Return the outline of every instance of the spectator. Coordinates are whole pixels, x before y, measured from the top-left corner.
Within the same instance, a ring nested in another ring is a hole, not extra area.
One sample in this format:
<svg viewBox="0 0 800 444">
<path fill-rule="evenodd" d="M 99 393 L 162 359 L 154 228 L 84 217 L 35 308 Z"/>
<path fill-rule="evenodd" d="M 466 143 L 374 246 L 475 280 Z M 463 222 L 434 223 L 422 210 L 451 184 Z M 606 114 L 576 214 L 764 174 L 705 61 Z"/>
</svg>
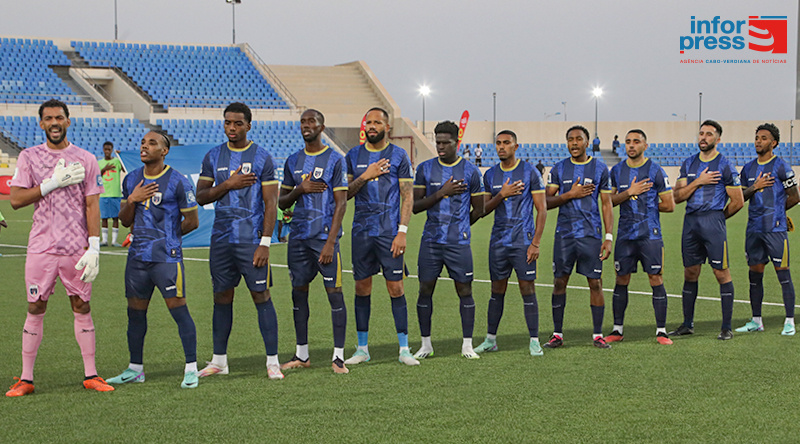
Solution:
<svg viewBox="0 0 800 444">
<path fill-rule="evenodd" d="M 536 167 L 540 174 L 540 175 L 544 176 L 545 166 L 541 160 L 541 158 L 536 166 Z"/>
<path fill-rule="evenodd" d="M 598 136 L 596 135 L 592 143 L 592 153 L 599 152 L 600 148 L 600 140 Z"/>
<path fill-rule="evenodd" d="M 479 167 L 483 166 L 482 165 L 481 162 L 481 158 L 483 150 L 482 149 L 479 143 L 477 145 L 474 151 L 475 157 L 475 165 Z"/>
<path fill-rule="evenodd" d="M 612 144 L 613 153 L 618 154 L 618 150 L 620 146 L 620 143 L 618 139 L 618 135 L 615 135 Z"/>
</svg>

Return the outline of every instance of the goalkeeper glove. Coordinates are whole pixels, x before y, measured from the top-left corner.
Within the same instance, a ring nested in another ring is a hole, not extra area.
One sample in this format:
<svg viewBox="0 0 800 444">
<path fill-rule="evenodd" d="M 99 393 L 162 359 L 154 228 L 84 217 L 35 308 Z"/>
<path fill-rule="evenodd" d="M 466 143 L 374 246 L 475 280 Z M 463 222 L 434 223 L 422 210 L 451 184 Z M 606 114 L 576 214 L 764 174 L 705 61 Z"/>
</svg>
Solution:
<svg viewBox="0 0 800 444">
<path fill-rule="evenodd" d="M 55 166 L 52 176 L 44 181 L 40 186 L 41 193 L 43 197 L 58 188 L 61 188 L 80 183 L 85 179 L 85 168 L 79 162 L 74 162 L 65 167 L 65 161 L 62 157 Z"/>
<path fill-rule="evenodd" d="M 94 281 L 99 272 L 99 236 L 90 236 L 88 239 L 89 243 L 89 247 L 75 266 L 75 270 L 84 270 L 80 279 L 84 282 L 90 283 Z"/>
</svg>

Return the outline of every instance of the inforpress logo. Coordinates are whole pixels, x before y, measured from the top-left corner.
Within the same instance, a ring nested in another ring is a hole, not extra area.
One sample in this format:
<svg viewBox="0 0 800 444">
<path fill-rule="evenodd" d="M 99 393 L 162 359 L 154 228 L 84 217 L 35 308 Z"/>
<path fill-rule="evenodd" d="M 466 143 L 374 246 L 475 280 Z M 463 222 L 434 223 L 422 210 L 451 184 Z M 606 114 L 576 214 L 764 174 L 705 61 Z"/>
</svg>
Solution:
<svg viewBox="0 0 800 444">
<path fill-rule="evenodd" d="M 747 49 L 753 51 L 777 54 L 787 54 L 787 16 L 749 16 L 747 20 L 722 20 L 720 16 L 716 16 L 709 20 L 696 19 L 695 15 L 690 17 L 690 34 L 680 36 L 680 53 L 683 54 L 687 51 L 700 50 L 706 50 L 739 51 Z"/>
<path fill-rule="evenodd" d="M 774 54 L 787 54 L 787 16 L 749 16 L 749 35 L 752 39 L 748 44 L 749 49 L 762 52 L 770 52 Z"/>
</svg>

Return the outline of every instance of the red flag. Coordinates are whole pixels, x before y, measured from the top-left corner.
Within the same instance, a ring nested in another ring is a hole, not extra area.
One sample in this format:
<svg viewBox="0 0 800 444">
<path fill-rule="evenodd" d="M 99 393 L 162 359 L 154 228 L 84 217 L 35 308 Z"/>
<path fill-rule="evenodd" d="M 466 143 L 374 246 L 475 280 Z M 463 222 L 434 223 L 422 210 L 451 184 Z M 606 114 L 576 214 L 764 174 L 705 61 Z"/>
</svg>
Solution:
<svg viewBox="0 0 800 444">
<path fill-rule="evenodd" d="M 365 143 L 366 141 L 366 132 L 365 134 L 366 119 L 367 115 L 365 114 L 362 120 L 359 135 L 359 143 L 360 145 Z"/>
<path fill-rule="evenodd" d="M 459 124 L 458 138 L 458 142 L 457 149 L 460 144 L 463 138 L 464 133 L 469 119 L 469 113 L 466 109 L 462 114 Z"/>
</svg>

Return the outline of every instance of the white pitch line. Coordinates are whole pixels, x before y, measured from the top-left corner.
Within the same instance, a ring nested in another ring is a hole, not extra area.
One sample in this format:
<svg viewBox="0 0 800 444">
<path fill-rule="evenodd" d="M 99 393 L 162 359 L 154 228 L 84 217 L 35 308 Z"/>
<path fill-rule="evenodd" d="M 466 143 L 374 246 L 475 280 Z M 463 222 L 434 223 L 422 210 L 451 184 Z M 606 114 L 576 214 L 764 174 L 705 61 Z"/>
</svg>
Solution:
<svg viewBox="0 0 800 444">
<path fill-rule="evenodd" d="M 123 252 L 109 251 L 101 251 L 102 255 L 127 256 L 127 251 Z M 697 300 L 720 301 L 720 297 L 715 297 L 697 296 Z M 184 257 L 184 261 L 208 262 L 210 259 Z M 24 246 L 5 244 L 0 244 L 0 247 L 27 249 L 28 247 Z M 629 290 L 628 294 L 652 295 L 652 292 Z M 762 305 L 770 306 L 783 307 L 785 304 L 772 302 L 762 302 Z M 567 286 L 568 289 L 589 291 L 589 287 L 571 286 Z M 552 288 L 554 284 L 536 283 L 535 286 L 542 287 Z M 475 279 L 472 282 L 485 283 L 491 284 L 491 280 Z M 272 267 L 281 268 L 288 268 L 287 264 L 271 264 Z M 683 296 L 679 294 L 669 294 L 668 292 L 667 297 L 680 299 Z M 742 300 L 734 299 L 735 303 L 750 304 L 750 300 Z M 25 257 L 25 255 L 11 254 L 0 256 L 3 257 Z M 604 288 L 603 291 L 609 293 L 613 293 L 613 288 Z M 439 277 L 439 280 L 443 280 L 452 281 L 452 279 L 447 277 Z M 518 285 L 518 282 L 508 280 L 510 285 Z M 352 274 L 352 270 L 342 269 L 343 272 Z M 407 277 L 418 279 L 418 275 L 410 275 Z M 800 305 L 795 305 L 796 308 L 800 308 Z"/>
</svg>

